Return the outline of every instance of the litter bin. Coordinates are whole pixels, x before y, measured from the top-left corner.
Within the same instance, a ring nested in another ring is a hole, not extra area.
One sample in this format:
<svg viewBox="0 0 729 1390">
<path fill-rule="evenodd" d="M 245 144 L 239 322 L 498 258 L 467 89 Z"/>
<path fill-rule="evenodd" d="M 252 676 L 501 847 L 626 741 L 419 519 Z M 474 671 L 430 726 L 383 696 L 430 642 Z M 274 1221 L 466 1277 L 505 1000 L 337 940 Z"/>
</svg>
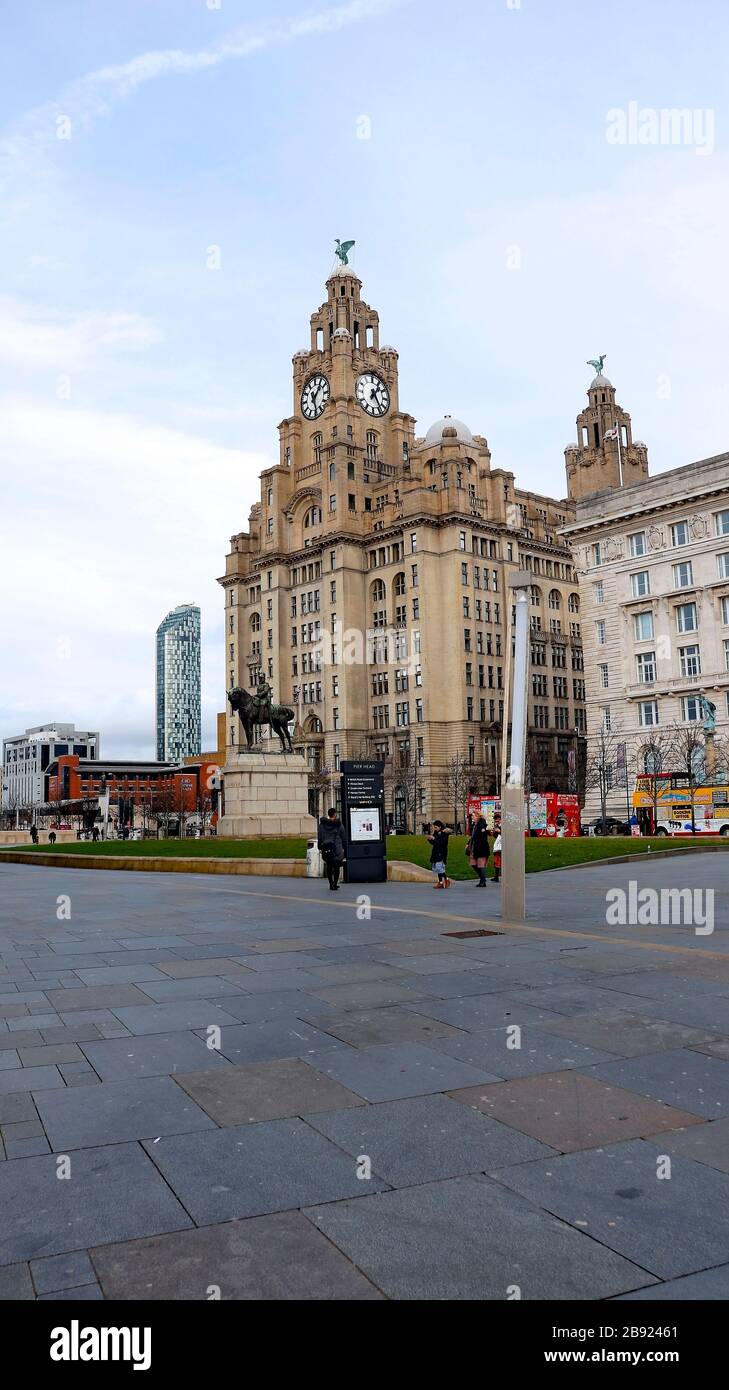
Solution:
<svg viewBox="0 0 729 1390">
<path fill-rule="evenodd" d="M 319 878 L 323 876 L 324 868 L 323 858 L 319 849 L 314 841 L 309 841 L 307 850 L 306 861 L 306 871 L 307 877 L 312 877 Z"/>
</svg>

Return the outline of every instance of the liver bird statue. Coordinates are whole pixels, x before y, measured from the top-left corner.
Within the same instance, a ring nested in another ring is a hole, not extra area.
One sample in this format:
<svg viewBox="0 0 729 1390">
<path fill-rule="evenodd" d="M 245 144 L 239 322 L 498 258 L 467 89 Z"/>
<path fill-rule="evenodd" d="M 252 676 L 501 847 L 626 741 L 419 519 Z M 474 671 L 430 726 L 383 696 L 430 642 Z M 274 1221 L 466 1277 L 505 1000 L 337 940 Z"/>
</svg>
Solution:
<svg viewBox="0 0 729 1390">
<path fill-rule="evenodd" d="M 603 366 L 607 354 L 602 354 L 596 359 L 588 359 L 587 364 L 594 367 L 597 375 L 602 374 Z"/>
<path fill-rule="evenodd" d="M 342 265 L 345 266 L 349 264 L 348 255 L 349 251 L 355 246 L 356 242 L 352 240 L 341 242 L 339 238 L 336 239 L 336 255 L 339 259 Z"/>
</svg>

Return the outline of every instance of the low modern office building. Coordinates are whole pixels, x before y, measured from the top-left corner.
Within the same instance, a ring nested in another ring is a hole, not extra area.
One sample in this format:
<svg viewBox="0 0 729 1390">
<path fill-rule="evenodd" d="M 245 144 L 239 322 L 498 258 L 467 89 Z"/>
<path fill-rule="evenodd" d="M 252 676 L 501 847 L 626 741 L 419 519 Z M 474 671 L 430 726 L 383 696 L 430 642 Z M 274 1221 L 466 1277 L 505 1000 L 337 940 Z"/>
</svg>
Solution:
<svg viewBox="0 0 729 1390">
<path fill-rule="evenodd" d="M 100 736 L 98 732 L 76 730 L 75 724 L 56 721 L 26 729 L 24 733 L 5 739 L 3 743 L 2 792 L 2 808 L 4 813 L 24 818 L 45 801 L 46 772 L 50 764 L 59 757 L 70 754 L 94 763 L 99 758 Z"/>
</svg>

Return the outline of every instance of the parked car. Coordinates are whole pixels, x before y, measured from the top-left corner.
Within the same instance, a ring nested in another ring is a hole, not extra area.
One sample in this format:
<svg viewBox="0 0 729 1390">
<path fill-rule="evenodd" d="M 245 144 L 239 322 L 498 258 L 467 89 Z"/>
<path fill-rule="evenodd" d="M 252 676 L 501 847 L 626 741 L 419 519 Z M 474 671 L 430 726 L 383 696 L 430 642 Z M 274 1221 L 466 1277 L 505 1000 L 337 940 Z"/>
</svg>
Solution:
<svg viewBox="0 0 729 1390">
<path fill-rule="evenodd" d="M 629 822 L 610 816 L 603 818 L 598 818 L 592 823 L 588 833 L 595 835 L 610 835 L 614 834 L 627 836 L 631 836 L 631 828 Z"/>
</svg>

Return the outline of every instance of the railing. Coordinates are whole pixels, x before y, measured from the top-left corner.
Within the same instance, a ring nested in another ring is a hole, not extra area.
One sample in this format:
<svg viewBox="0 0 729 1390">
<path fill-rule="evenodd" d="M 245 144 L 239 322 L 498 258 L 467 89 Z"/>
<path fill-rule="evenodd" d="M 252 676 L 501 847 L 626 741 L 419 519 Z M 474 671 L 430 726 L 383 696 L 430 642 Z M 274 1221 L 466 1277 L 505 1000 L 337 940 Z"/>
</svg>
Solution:
<svg viewBox="0 0 729 1390">
<path fill-rule="evenodd" d="M 315 463 L 306 466 L 295 471 L 295 479 L 297 482 L 311 476 L 313 476 L 321 473 L 321 463 Z"/>
</svg>

